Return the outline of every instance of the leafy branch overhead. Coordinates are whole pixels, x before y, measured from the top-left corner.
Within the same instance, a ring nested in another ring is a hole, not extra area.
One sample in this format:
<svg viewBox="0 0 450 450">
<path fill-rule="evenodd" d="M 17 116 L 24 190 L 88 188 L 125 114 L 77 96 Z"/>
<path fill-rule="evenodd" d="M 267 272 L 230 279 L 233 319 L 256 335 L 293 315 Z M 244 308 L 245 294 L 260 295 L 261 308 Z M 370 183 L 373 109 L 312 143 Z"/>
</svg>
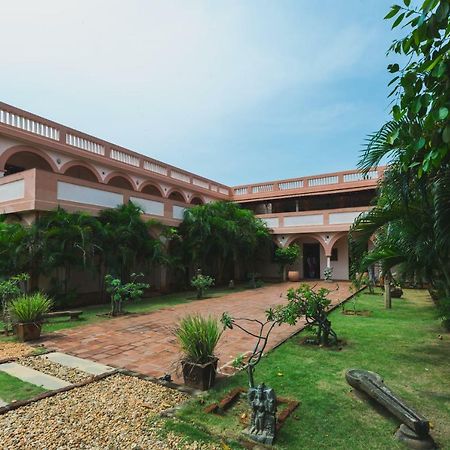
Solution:
<svg viewBox="0 0 450 450">
<path fill-rule="evenodd" d="M 450 64 L 449 60 L 450 40 L 450 24 L 449 20 L 450 4 L 448 0 L 426 0 L 419 6 L 413 6 L 411 0 L 404 0 L 403 4 L 395 4 L 384 18 L 392 21 L 392 28 L 402 27 L 406 33 L 404 37 L 394 40 L 387 54 L 398 55 L 400 62 L 388 65 L 388 71 L 394 75 L 389 84 L 392 88 L 389 95 L 392 99 L 392 120 L 386 124 L 376 133 L 370 136 L 366 154 L 361 165 L 366 171 L 378 164 L 387 155 L 397 162 L 404 171 L 412 169 L 420 176 L 437 171 L 442 163 L 449 162 L 450 128 Z"/>
</svg>

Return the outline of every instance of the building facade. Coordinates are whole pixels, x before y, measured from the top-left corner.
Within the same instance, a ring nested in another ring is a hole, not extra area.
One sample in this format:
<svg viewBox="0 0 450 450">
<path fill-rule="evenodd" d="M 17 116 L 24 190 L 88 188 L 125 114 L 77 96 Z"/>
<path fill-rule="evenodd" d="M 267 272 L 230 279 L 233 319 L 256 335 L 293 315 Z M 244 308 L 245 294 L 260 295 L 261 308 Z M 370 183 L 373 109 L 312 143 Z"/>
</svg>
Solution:
<svg viewBox="0 0 450 450">
<path fill-rule="evenodd" d="M 298 272 L 301 278 L 322 278 L 325 267 L 332 267 L 334 279 L 349 279 L 349 263 L 347 239 L 348 231 L 355 217 L 368 209 L 383 168 L 371 171 L 365 178 L 357 170 L 231 187 L 167 164 L 0 102 L 0 214 L 7 214 L 7 219 L 30 223 L 38 216 L 59 206 L 69 211 L 84 211 L 95 215 L 101 210 L 132 201 L 139 205 L 147 218 L 154 218 L 167 225 L 176 226 L 181 222 L 185 209 L 191 206 L 216 201 L 234 201 L 251 210 L 271 228 L 274 245 L 282 247 L 296 243 L 302 247 L 302 258 L 291 270 Z M 258 270 L 267 278 L 277 278 L 278 269 L 269 256 Z M 163 288 L 166 282 L 163 268 L 156 284 Z"/>
</svg>

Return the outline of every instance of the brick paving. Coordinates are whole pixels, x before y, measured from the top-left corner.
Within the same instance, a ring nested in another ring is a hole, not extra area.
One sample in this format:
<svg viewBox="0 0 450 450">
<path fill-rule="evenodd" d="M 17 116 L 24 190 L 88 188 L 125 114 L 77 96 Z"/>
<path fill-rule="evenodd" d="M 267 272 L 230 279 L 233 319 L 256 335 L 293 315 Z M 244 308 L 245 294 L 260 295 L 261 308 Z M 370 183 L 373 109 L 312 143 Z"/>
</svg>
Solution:
<svg viewBox="0 0 450 450">
<path fill-rule="evenodd" d="M 52 333 L 44 336 L 42 342 L 46 347 L 116 367 L 120 367 L 157 377 L 170 372 L 174 378 L 179 381 L 176 371 L 180 354 L 173 331 L 178 320 L 186 314 L 199 313 L 206 315 L 210 314 L 219 317 L 226 311 L 236 317 L 251 317 L 264 320 L 265 311 L 271 306 L 286 302 L 285 294 L 288 288 L 298 286 L 298 283 L 284 283 L 271 285 L 257 289 L 231 293 L 218 298 L 198 300 L 145 314 L 131 315 Z M 233 360 L 237 355 L 245 353 L 253 348 L 255 340 L 241 331 L 235 329 L 225 331 L 217 347 L 220 367 Z M 305 326 L 305 321 L 301 321 L 294 327 L 283 325 L 274 328 L 268 343 L 267 350 L 271 349 Z M 339 282 L 339 289 L 330 293 L 331 305 L 338 305 L 350 295 L 349 282 Z M 319 287 L 334 289 L 335 285 L 324 282 L 314 282 Z"/>
</svg>

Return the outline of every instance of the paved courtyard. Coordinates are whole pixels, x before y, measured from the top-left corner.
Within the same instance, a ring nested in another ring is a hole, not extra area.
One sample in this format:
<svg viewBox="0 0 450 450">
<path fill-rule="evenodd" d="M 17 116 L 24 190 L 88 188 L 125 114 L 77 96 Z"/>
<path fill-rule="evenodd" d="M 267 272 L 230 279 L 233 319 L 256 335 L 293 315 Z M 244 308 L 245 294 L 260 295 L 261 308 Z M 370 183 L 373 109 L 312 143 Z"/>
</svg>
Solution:
<svg viewBox="0 0 450 450">
<path fill-rule="evenodd" d="M 261 319 L 265 318 L 265 311 L 271 306 L 286 302 L 285 294 L 289 287 L 296 287 L 299 283 L 284 283 L 271 285 L 258 289 L 231 293 L 221 297 L 194 301 L 146 314 L 132 315 L 112 319 L 98 323 L 65 330 L 44 336 L 42 343 L 49 348 L 54 349 L 80 357 L 93 360 L 111 366 L 125 368 L 158 377 L 169 372 L 177 380 L 176 371 L 180 353 L 173 331 L 178 320 L 186 314 L 199 313 L 206 315 L 210 314 L 219 317 L 226 311 L 236 317 L 247 317 Z M 255 340 L 241 331 L 235 329 L 225 331 L 220 341 L 216 352 L 220 359 L 219 367 L 226 365 L 238 355 L 245 353 L 253 348 Z M 295 327 L 284 325 L 274 328 L 266 350 L 271 349 L 304 327 L 304 321 L 300 321 Z M 350 282 L 339 282 L 339 289 L 330 293 L 332 304 L 337 305 L 350 295 Z M 337 285 L 324 282 L 313 283 L 320 287 L 334 289 Z"/>
</svg>

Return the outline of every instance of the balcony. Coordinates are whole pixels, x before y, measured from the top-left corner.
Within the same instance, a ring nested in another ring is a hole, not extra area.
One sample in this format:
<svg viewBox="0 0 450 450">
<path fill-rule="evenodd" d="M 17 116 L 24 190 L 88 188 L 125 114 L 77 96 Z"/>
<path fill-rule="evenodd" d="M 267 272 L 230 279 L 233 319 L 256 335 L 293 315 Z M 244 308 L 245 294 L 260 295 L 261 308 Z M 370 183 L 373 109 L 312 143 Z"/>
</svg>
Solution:
<svg viewBox="0 0 450 450">
<path fill-rule="evenodd" d="M 296 178 L 263 183 L 237 186 L 233 188 L 233 201 L 242 202 L 306 195 L 347 191 L 356 191 L 364 189 L 371 189 L 375 188 L 384 171 L 385 167 L 379 167 L 375 170 L 373 170 L 364 175 L 359 171 L 346 171 L 327 174 L 317 176 Z"/>
<path fill-rule="evenodd" d="M 185 208 L 189 206 L 184 203 L 125 189 L 115 187 L 36 169 L 32 169 L 0 178 L 0 214 L 25 213 L 36 211 L 50 211 L 60 206 L 69 211 L 83 211 L 95 215 L 105 208 L 112 208 L 118 205 L 126 203 L 130 200 L 137 204 L 143 209 L 145 217 L 156 219 L 167 225 L 176 226 L 181 222 Z"/>
<path fill-rule="evenodd" d="M 264 214 L 256 216 L 265 222 L 269 228 L 271 228 L 275 234 L 295 234 L 295 233 L 348 231 L 355 218 L 361 213 L 370 209 L 369 207 L 360 207 L 356 208 L 345 208 L 311 211 L 282 213 L 272 214 Z"/>
</svg>

